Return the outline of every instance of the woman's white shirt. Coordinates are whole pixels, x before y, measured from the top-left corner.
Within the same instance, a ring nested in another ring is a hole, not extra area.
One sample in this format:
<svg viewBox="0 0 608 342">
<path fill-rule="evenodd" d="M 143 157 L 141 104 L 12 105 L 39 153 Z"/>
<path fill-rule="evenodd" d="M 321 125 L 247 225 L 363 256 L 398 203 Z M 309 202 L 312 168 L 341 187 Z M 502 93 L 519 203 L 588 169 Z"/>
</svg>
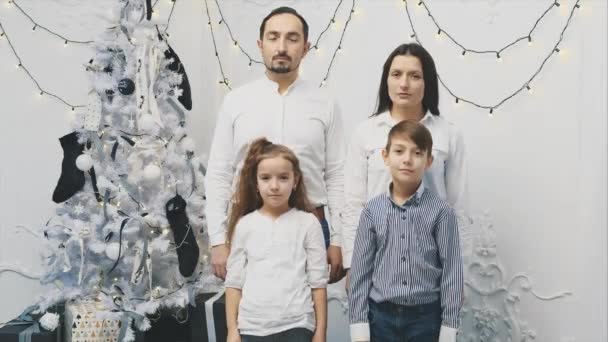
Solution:
<svg viewBox="0 0 608 342">
<path fill-rule="evenodd" d="M 382 157 L 382 152 L 386 145 L 389 131 L 397 122 L 391 117 L 390 112 L 386 111 L 378 115 L 368 118 L 357 126 L 348 145 L 347 156 L 344 170 L 345 196 L 345 204 L 343 216 L 343 260 L 345 269 L 350 267 L 355 236 L 361 212 L 366 202 L 370 199 L 386 191 L 391 181 L 391 175 Z M 453 124 L 442 117 L 427 113 L 420 121 L 431 133 L 433 140 L 433 162 L 429 170 L 425 173 L 424 184 L 452 206 L 460 216 L 468 212 L 467 176 L 464 141 L 462 135 Z"/>
</svg>

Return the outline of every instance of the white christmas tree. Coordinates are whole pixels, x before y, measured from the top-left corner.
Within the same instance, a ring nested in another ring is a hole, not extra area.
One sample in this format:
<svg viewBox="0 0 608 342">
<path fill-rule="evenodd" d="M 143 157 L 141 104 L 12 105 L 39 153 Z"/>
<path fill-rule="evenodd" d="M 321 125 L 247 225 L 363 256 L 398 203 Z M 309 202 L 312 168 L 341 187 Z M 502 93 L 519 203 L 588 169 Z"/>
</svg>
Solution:
<svg viewBox="0 0 608 342">
<path fill-rule="evenodd" d="M 96 44 L 94 57 L 86 64 L 92 84 L 87 110 L 77 114 L 73 124 L 74 132 L 60 139 L 63 150 L 62 173 L 52 198 L 59 204 L 55 215 L 42 229 L 50 250 L 46 256 L 46 272 L 40 281 L 50 286 L 36 305 L 42 312 L 55 303 L 73 299 L 94 299 L 102 301 L 115 314 L 133 321 L 138 329 L 146 330 L 151 326 L 147 317 L 163 307 L 184 307 L 194 299 L 194 294 L 210 277 L 206 265 L 207 241 L 198 236 L 204 225 L 203 167 L 194 155 L 194 141 L 185 133 L 186 113 L 191 107 L 190 89 L 183 65 L 158 28 L 151 20 L 150 0 L 120 0 L 115 27 L 110 28 Z"/>
</svg>

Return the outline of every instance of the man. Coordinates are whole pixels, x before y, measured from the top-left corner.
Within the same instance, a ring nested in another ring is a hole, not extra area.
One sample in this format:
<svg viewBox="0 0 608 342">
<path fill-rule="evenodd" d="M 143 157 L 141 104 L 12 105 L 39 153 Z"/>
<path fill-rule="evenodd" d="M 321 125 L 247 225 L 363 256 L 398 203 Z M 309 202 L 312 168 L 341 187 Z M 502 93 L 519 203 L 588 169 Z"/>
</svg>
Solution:
<svg viewBox="0 0 608 342">
<path fill-rule="evenodd" d="M 315 213 L 324 227 L 330 271 L 330 283 L 338 281 L 343 275 L 342 265 L 340 213 L 344 202 L 343 191 L 344 140 L 341 119 L 337 106 L 331 97 L 316 85 L 300 79 L 299 74 L 300 63 L 309 50 L 308 25 L 302 16 L 290 7 L 281 7 L 272 11 L 261 23 L 258 44 L 266 68 L 265 77 L 235 89 L 225 97 L 219 113 L 211 148 L 206 179 L 207 203 L 206 211 L 210 241 L 212 270 L 217 277 L 224 279 L 229 248 L 226 242 L 225 225 L 234 183 L 242 165 L 250 142 L 259 137 L 265 137 L 274 142 L 285 145 L 292 149 L 300 160 L 309 197 L 316 208 Z M 331 230 L 327 225 L 324 206 L 328 206 L 331 222 Z"/>
</svg>

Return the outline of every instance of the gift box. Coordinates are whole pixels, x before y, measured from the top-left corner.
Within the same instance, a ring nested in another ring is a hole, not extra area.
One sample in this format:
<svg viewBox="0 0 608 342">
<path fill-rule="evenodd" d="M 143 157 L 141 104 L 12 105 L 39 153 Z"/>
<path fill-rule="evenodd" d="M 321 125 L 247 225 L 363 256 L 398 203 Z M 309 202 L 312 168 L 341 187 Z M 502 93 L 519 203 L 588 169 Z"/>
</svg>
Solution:
<svg viewBox="0 0 608 342">
<path fill-rule="evenodd" d="M 48 331 L 39 326 L 38 321 L 26 323 L 18 319 L 8 322 L 4 327 L 0 328 L 0 341 L 5 342 L 62 342 L 57 331 L 62 328 L 59 327 L 53 331 Z"/>
<path fill-rule="evenodd" d="M 151 324 L 151 329 L 145 332 L 145 342 L 188 342 L 193 341 L 190 334 L 191 326 L 190 312 L 191 308 L 187 307 L 183 309 L 162 309 L 156 317 L 149 317 Z M 196 342 L 204 342 L 204 340 L 200 340 Z"/>
<path fill-rule="evenodd" d="M 118 338 L 121 326 L 121 319 L 105 319 L 98 317 L 99 312 L 108 311 L 99 301 L 80 301 L 78 302 L 71 302 L 66 304 L 65 313 L 65 342 L 118 342 Z"/>
<path fill-rule="evenodd" d="M 60 321 L 58 327 L 53 331 L 49 331 L 42 328 L 38 322 L 38 316 L 35 320 L 28 316 L 27 318 L 22 317 L 12 320 L 4 326 L 0 328 L 0 342 L 63 342 L 61 331 L 62 327 L 61 323 L 63 312 L 63 305 L 61 306 L 57 306 L 50 310 L 49 311 L 56 313 L 60 315 Z"/>
<path fill-rule="evenodd" d="M 192 341 L 203 342 L 203 341 L 212 342 L 225 342 L 227 338 L 227 325 L 225 311 L 225 296 L 223 291 L 218 293 L 202 293 L 196 296 L 196 306 L 191 309 L 191 333 Z"/>
</svg>

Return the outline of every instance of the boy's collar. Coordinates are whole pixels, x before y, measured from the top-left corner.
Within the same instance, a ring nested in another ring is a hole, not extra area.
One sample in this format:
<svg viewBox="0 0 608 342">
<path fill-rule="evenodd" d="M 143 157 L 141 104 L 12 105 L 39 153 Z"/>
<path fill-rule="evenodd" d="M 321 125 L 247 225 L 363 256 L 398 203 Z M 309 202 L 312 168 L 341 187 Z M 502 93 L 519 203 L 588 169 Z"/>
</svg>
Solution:
<svg viewBox="0 0 608 342">
<path fill-rule="evenodd" d="M 401 207 L 404 206 L 414 204 L 418 204 L 420 201 L 425 189 L 424 181 L 422 180 L 420 184 L 414 194 L 407 199 L 403 205 L 401 205 L 395 202 L 392 197 L 392 190 L 393 184 L 392 180 L 388 186 L 387 192 L 387 195 L 390 201 L 397 206 Z"/>
</svg>

